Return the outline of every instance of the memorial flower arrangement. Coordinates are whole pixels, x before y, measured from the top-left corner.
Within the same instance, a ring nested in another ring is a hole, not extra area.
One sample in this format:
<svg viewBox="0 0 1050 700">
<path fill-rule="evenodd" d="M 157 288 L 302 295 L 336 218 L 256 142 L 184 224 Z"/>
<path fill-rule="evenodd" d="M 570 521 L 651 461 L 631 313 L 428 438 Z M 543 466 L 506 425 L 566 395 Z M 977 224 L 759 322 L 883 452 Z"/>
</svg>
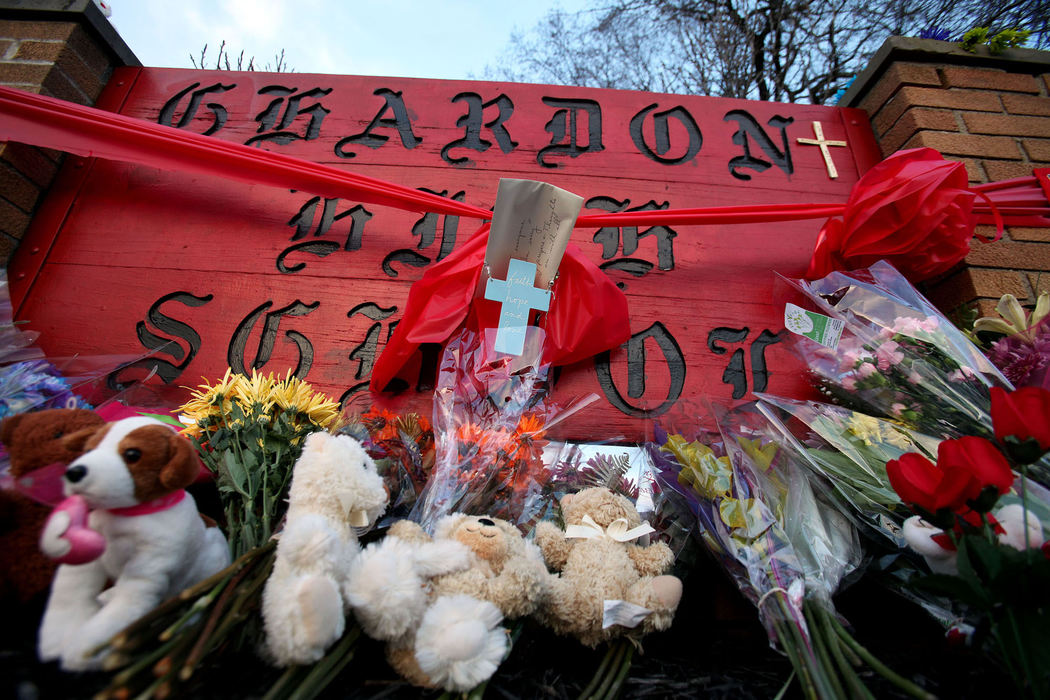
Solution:
<svg viewBox="0 0 1050 700">
<path fill-rule="evenodd" d="M 434 471 L 410 517 L 428 529 L 441 516 L 451 512 L 487 514 L 518 524 L 530 521 L 539 507 L 538 499 L 551 474 L 541 460 L 548 422 L 560 411 L 548 402 L 547 365 L 541 362 L 542 330 L 532 329 L 536 339 L 531 356 L 514 356 L 493 351 L 492 335 L 465 330 L 448 343 L 443 354 L 434 401 L 436 453 Z"/>
<path fill-rule="evenodd" d="M 1038 698 L 1050 696 L 1050 609 L 1045 596 L 1050 583 L 1050 556 L 1044 546 L 1044 525 L 1036 513 L 1025 475 L 1028 467 L 1050 449 L 1050 391 L 1032 387 L 1010 393 L 994 387 L 992 391 L 992 414 L 995 442 L 982 437 L 968 436 L 941 442 L 935 463 L 920 454 L 909 453 L 887 463 L 886 468 L 892 487 L 916 514 L 905 523 L 905 535 L 910 545 L 923 554 L 934 573 L 917 581 L 915 585 L 961 602 L 975 629 L 974 643 L 994 650 L 1024 696 Z M 1012 487 L 1021 491 L 1010 503 Z"/>
<path fill-rule="evenodd" d="M 284 499 L 295 462 L 301 452 L 303 439 L 310 433 L 331 428 L 340 417 L 339 404 L 289 373 L 282 379 L 252 371 L 251 377 L 227 370 L 223 378 L 213 385 L 206 382 L 193 392 L 189 401 L 180 408 L 189 425 L 183 432 L 193 440 L 204 463 L 214 475 L 224 506 L 226 531 L 234 559 L 267 542 L 276 529 L 285 511 Z"/>
<path fill-rule="evenodd" d="M 842 512 L 819 497 L 801 463 L 805 459 L 789 441 L 779 440 L 765 417 L 752 404 L 717 416 L 720 435 L 702 440 L 657 430 L 657 441 L 648 445 L 659 481 L 677 494 L 696 519 L 701 540 L 756 608 L 772 642 L 788 654 L 805 698 L 871 697 L 856 667 L 866 664 L 911 697 L 933 697 L 915 684 L 892 671 L 860 645 L 840 622 L 831 599 L 845 576 L 858 567 L 862 555 L 856 531 Z"/>
<path fill-rule="evenodd" d="M 995 334 L 999 336 L 991 345 L 987 352 L 989 358 L 1016 387 L 1037 386 L 1050 389 L 1050 323 L 1046 322 L 1050 310 L 1050 294 L 1044 292 L 1039 297 L 1030 316 L 1012 294 L 1003 295 L 995 308 L 1001 318 L 987 317 L 977 319 L 973 329 L 979 336 L 985 333 Z"/>
<path fill-rule="evenodd" d="M 386 524 L 397 518 L 406 516 L 422 491 L 433 469 L 435 458 L 435 436 L 432 426 L 426 417 L 414 412 L 399 414 L 380 408 L 372 408 L 352 420 L 339 431 L 353 437 L 361 443 L 375 462 L 377 471 L 383 478 L 391 497 L 391 501 L 381 524 Z"/>
</svg>

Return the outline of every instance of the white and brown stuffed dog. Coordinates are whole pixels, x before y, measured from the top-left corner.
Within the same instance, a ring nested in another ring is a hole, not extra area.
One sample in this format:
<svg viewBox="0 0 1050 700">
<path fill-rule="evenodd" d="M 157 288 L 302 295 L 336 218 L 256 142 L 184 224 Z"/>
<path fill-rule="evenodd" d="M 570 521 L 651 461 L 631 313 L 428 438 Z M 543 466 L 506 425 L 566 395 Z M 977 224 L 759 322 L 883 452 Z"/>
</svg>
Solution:
<svg viewBox="0 0 1050 700">
<path fill-rule="evenodd" d="M 218 527 L 206 527 L 193 499 L 184 489 L 198 476 L 198 462 L 192 444 L 163 423 L 152 418 L 134 417 L 71 434 L 64 439 L 84 453 L 68 466 L 65 475 L 65 494 L 92 509 L 87 524 L 104 538 L 104 550 L 99 558 L 80 564 L 63 564 L 58 568 L 40 630 L 38 649 L 41 660 L 59 660 L 66 671 L 100 668 L 101 658 L 90 653 L 166 598 L 226 567 L 231 562 L 227 542 Z M 67 556 L 75 536 L 69 515 L 59 507 L 41 537 L 41 548 L 53 557 Z"/>
</svg>

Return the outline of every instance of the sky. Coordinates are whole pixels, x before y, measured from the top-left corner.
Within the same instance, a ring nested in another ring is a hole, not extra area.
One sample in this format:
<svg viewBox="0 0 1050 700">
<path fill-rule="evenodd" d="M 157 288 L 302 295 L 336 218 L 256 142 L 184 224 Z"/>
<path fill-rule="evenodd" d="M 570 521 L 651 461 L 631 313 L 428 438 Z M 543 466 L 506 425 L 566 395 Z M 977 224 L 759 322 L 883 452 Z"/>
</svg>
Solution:
<svg viewBox="0 0 1050 700">
<path fill-rule="evenodd" d="M 486 66 L 496 65 L 515 30 L 524 31 L 535 25 L 553 6 L 573 11 L 587 5 L 584 0 L 369 0 L 106 0 L 112 10 L 110 21 L 144 66 L 191 68 L 190 54 L 196 58 L 207 43 L 206 66 L 213 67 L 218 48 L 223 39 L 234 60 L 243 48 L 245 57 L 255 56 L 257 68 L 274 63 L 274 56 L 284 48 L 286 63 L 299 73 L 324 73 L 448 79 L 484 79 Z"/>
</svg>

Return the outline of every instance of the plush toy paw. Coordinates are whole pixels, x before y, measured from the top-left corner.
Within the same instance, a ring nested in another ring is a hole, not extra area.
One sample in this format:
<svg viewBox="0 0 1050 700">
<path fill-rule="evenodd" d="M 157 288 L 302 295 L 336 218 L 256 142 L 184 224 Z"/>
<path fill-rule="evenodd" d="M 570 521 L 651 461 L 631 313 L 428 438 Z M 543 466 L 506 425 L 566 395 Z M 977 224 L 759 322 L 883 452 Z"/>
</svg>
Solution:
<svg viewBox="0 0 1050 700">
<path fill-rule="evenodd" d="M 415 656 L 420 668 L 435 684 L 451 692 L 466 692 L 490 678 L 506 653 L 508 645 L 506 631 L 501 627 L 502 615 L 493 603 L 464 595 L 439 597 L 427 611 L 417 632 Z"/>
<path fill-rule="evenodd" d="M 345 625 L 342 600 L 335 584 L 331 579 L 318 576 L 310 576 L 299 583 L 296 597 L 299 609 L 304 641 L 308 645 L 322 649 L 335 642 L 342 635 Z M 319 660 L 319 656 L 309 661 Z"/>
<path fill-rule="evenodd" d="M 89 506 L 83 496 L 75 495 L 66 499 L 56 507 L 46 522 L 40 538 L 40 549 L 47 556 L 63 564 L 81 564 L 92 561 L 101 556 L 106 546 L 105 539 L 102 534 L 88 527 Z"/>
<path fill-rule="evenodd" d="M 369 545 L 352 561 L 344 591 L 347 601 L 365 632 L 374 639 L 389 641 L 405 635 L 417 625 L 427 604 L 427 596 L 424 581 L 416 570 L 414 555 L 417 545 L 390 537 L 382 541 Z"/>
<path fill-rule="evenodd" d="M 683 589 L 681 580 L 675 576 L 667 575 L 656 576 L 652 581 L 652 591 L 656 600 L 660 603 L 663 608 L 670 609 L 676 608 L 681 599 Z"/>
</svg>

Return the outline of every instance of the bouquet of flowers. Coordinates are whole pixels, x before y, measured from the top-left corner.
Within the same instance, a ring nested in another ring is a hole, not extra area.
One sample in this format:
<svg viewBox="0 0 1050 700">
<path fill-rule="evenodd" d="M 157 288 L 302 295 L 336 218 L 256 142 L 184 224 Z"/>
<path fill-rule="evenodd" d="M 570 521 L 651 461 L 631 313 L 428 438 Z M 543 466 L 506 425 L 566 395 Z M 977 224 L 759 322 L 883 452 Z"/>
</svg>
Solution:
<svg viewBox="0 0 1050 700">
<path fill-rule="evenodd" d="M 235 559 L 268 541 L 283 517 L 286 506 L 285 500 L 294 465 L 301 452 L 303 439 L 310 433 L 331 428 L 340 417 L 339 405 L 289 373 L 283 380 L 253 371 L 251 378 L 228 370 L 214 386 L 205 382 L 180 409 L 188 425 L 183 432 L 193 440 L 206 466 L 215 476 L 226 516 L 226 533 Z"/>
<path fill-rule="evenodd" d="M 561 411 L 548 401 L 548 365 L 541 361 L 544 333 L 539 327 L 528 327 L 525 353 L 515 356 L 494 350 L 495 328 L 477 333 L 464 329 L 446 347 L 439 368 L 438 384 L 434 397 L 436 457 L 433 473 L 410 517 L 428 530 L 440 516 L 454 511 L 490 515 L 521 525 L 534 519 L 542 508 L 541 493 L 552 474 L 541 461 L 547 428 L 597 398 L 593 395 Z"/>
<path fill-rule="evenodd" d="M 1050 390 L 1050 294 L 1043 292 L 1039 297 L 1032 313 L 1028 314 L 1013 295 L 1005 294 L 995 306 L 1000 318 L 988 317 L 977 319 L 973 328 L 979 338 L 989 333 L 998 336 L 987 352 L 989 358 L 1016 387 L 1037 386 Z"/>
<path fill-rule="evenodd" d="M 783 280 L 794 293 L 786 315 L 786 324 L 791 332 L 789 346 L 808 366 L 820 389 L 838 401 L 867 414 L 898 420 L 923 433 L 942 438 L 987 432 L 990 386 L 1011 387 L 1008 381 L 965 335 L 953 326 L 890 265 L 881 261 L 864 270 L 832 273 L 817 281 Z M 823 337 L 818 342 L 807 328 L 813 321 L 841 326 L 841 338 Z"/>
<path fill-rule="evenodd" d="M 975 643 L 988 643 L 1015 680 L 1019 691 L 1029 697 L 1050 697 L 1050 612 L 1045 593 L 1050 584 L 1050 560 L 1043 546 L 1045 530 L 1034 510 L 1024 475 L 1029 465 L 1050 449 L 1050 392 L 1030 386 L 1011 393 L 993 387 L 991 411 L 996 442 L 975 435 L 941 442 L 935 464 L 922 454 L 908 452 L 885 466 L 893 488 L 917 514 L 904 523 L 904 534 L 910 545 L 924 556 L 934 574 L 915 582 L 918 586 L 964 603 L 977 631 Z M 1008 502 L 1016 483 L 1020 489 L 1019 502 Z M 1017 480 L 1010 464 L 1023 475 Z"/>
<path fill-rule="evenodd" d="M 807 698 L 870 696 L 853 665 L 860 659 L 912 697 L 930 697 L 924 690 L 888 669 L 857 642 L 838 621 L 831 599 L 844 577 L 859 565 L 861 553 L 855 529 L 841 512 L 821 499 L 801 465 L 805 459 L 793 442 L 783 439 L 754 404 L 717 415 L 720 436 L 698 441 L 657 430 L 657 442 L 648 446 L 656 467 L 657 479 L 681 498 L 698 521 L 702 541 L 732 577 L 742 592 L 754 603 L 770 636 L 790 657 Z"/>
<path fill-rule="evenodd" d="M 375 463 L 377 472 L 384 480 L 391 498 L 386 512 L 378 525 L 382 527 L 406 516 L 422 491 L 433 469 L 435 458 L 435 437 L 429 419 L 415 412 L 400 415 L 387 410 L 373 407 L 341 428 L 339 432 L 351 435 L 361 443 Z"/>
</svg>

